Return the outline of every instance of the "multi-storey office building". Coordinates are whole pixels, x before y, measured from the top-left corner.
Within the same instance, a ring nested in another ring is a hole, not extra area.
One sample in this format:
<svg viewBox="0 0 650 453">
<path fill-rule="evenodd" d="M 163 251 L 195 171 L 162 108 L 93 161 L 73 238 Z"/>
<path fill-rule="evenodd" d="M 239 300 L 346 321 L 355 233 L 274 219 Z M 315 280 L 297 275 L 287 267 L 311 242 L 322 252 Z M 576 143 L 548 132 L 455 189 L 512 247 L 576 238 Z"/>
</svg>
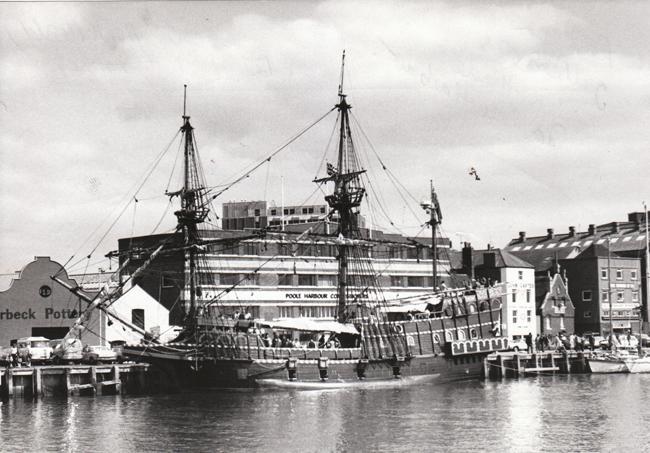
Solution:
<svg viewBox="0 0 650 453">
<path fill-rule="evenodd" d="M 273 233 L 262 237 L 246 230 L 215 230 L 203 231 L 201 236 L 220 241 L 207 246 L 200 258 L 197 298 L 200 304 L 210 303 L 224 313 L 246 310 L 256 317 L 267 319 L 290 317 L 333 318 L 336 314 L 338 274 L 337 248 L 333 238 L 303 234 L 305 230 L 325 232 L 323 225 L 309 224 L 289 224 L 285 233 Z M 420 238 L 410 238 L 362 229 L 362 235 L 369 240 L 364 252 L 371 263 L 387 300 L 425 294 L 432 291 L 431 242 Z M 178 234 L 126 238 L 119 241 L 119 254 L 121 263 L 130 258 L 123 274 L 129 274 L 142 265 L 154 248 L 164 240 L 173 252 L 159 255 L 136 282 L 149 294 L 169 309 L 172 323 L 179 323 L 183 316 L 183 301 L 189 299 L 188 294 L 183 294 L 185 283 L 185 262 L 183 254 L 177 247 L 182 244 L 182 236 Z M 449 269 L 448 255 L 442 252 L 450 247 L 449 240 L 441 239 L 438 243 L 438 278 L 448 286 L 454 285 L 444 269 Z"/>
</svg>

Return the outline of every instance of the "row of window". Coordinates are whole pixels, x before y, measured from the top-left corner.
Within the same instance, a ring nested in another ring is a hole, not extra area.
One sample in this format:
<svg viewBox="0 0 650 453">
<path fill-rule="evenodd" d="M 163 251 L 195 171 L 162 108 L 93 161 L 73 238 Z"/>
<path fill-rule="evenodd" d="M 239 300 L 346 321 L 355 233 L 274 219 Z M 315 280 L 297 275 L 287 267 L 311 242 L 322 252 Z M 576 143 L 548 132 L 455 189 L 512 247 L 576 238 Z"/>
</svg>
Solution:
<svg viewBox="0 0 650 453">
<path fill-rule="evenodd" d="M 198 273 L 198 286 L 214 286 L 218 285 L 227 286 L 233 286 L 237 284 L 259 286 L 301 286 L 334 287 L 338 286 L 338 275 L 316 274 L 275 274 L 275 276 L 265 274 L 264 278 L 260 278 L 260 274 L 220 273 L 221 274 L 207 273 Z M 429 288 L 432 284 L 432 277 L 428 276 L 390 276 L 390 283 L 392 287 L 422 287 Z M 179 288 L 183 286 L 183 282 L 179 282 L 172 278 L 167 276 L 162 276 L 162 288 Z M 530 301 L 530 290 L 528 290 L 528 301 Z"/>
<path fill-rule="evenodd" d="M 615 270 L 616 280 L 623 280 L 624 276 L 624 270 L 622 269 L 617 269 Z M 629 270 L 630 276 L 630 280 L 638 280 L 638 271 L 635 269 L 631 269 Z M 609 269 L 607 268 L 601 268 L 601 279 L 608 279 L 609 277 Z"/>
<path fill-rule="evenodd" d="M 278 318 L 285 318 L 302 317 L 313 318 L 328 318 L 332 319 L 336 317 L 336 312 L 337 308 L 333 306 L 278 306 Z"/>
<path fill-rule="evenodd" d="M 298 209 L 298 213 L 307 214 L 312 214 L 316 211 L 314 207 L 302 207 L 304 208 Z M 296 214 L 296 208 L 283 208 L 283 215 L 291 215 Z M 270 209 L 270 215 L 273 216 L 279 215 L 282 210 L 278 209 Z M 322 206 L 315 208 L 322 214 L 326 214 L 326 207 Z"/>
<path fill-rule="evenodd" d="M 582 302 L 591 302 L 593 297 L 593 292 L 590 290 L 582 290 Z M 614 294 L 616 294 L 616 302 L 625 302 L 625 295 L 623 291 L 618 291 Z M 606 290 L 601 292 L 601 302 L 605 302 L 605 303 L 609 302 L 609 291 Z M 639 291 L 632 291 L 632 302 L 639 302 Z"/>
<path fill-rule="evenodd" d="M 517 324 L 518 320 L 518 310 L 513 310 L 512 313 L 512 322 L 513 324 Z M 526 321 L 529 325 L 530 324 L 532 320 L 532 310 L 526 310 Z"/>
<path fill-rule="evenodd" d="M 531 302 L 531 291 L 530 289 L 526 289 L 526 302 L 529 303 Z M 512 294 L 512 302 L 515 303 L 518 301 L 518 296 L 517 298 L 518 292 L 516 291 L 515 290 Z"/>
</svg>

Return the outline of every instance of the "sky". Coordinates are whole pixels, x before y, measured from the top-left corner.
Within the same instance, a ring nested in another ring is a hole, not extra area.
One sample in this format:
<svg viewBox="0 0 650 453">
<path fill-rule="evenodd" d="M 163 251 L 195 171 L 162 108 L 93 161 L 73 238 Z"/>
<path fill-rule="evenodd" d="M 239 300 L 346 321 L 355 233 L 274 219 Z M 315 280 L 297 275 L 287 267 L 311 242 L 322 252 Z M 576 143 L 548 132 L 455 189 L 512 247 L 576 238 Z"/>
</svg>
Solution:
<svg viewBox="0 0 650 453">
<path fill-rule="evenodd" d="M 209 187 L 223 185 L 264 159 L 307 126 L 328 112 L 336 104 L 343 48 L 346 52 L 344 89 L 353 108 L 355 143 L 374 186 L 365 214 L 375 228 L 409 234 L 429 235 L 422 227 L 427 218 L 416 202 L 427 198 L 432 179 L 443 209 L 442 229 L 457 248 L 466 240 L 476 248 L 504 246 L 522 230 L 532 235 L 618 220 L 627 220 L 627 213 L 641 210 L 644 199 L 650 203 L 650 35 L 648 2 L 347 2 L 232 2 L 0 3 L 0 274 L 17 271 L 37 256 L 50 256 L 76 273 L 108 267 L 103 255 L 117 248 L 117 238 L 167 231 L 175 224 L 164 190 L 179 189 L 176 134 L 181 124 L 184 83 L 188 85 L 187 103 Z M 323 175 L 322 161 L 333 161 L 333 147 L 328 145 L 337 115 L 335 111 L 268 163 L 215 201 L 218 215 L 221 202 L 265 199 L 278 205 L 322 202 L 312 178 Z M 160 155 L 160 162 L 139 187 Z M 481 180 L 468 173 L 474 167 Z"/>
</svg>

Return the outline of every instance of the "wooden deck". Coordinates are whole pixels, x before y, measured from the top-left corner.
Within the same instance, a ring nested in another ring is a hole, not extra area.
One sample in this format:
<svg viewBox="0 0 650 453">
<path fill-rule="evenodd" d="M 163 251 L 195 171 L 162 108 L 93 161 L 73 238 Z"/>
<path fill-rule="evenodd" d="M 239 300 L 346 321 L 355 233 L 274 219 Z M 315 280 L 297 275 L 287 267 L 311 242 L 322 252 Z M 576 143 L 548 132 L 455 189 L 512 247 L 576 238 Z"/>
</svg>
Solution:
<svg viewBox="0 0 650 453">
<path fill-rule="evenodd" d="M 97 365 L 71 365 L 0 368 L 0 397 L 5 398 L 19 397 L 32 398 L 40 398 L 53 395 L 93 395 L 131 393 L 145 393 L 148 388 L 150 373 L 150 364 L 127 363 L 125 364 Z"/>
</svg>

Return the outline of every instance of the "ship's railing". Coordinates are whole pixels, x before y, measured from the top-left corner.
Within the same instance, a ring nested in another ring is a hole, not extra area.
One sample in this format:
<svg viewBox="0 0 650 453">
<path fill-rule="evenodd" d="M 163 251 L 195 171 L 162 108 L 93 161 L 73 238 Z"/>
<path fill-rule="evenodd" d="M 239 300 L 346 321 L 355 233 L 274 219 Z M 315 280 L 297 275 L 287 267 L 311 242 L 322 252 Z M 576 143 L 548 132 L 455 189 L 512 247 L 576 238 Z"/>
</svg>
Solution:
<svg viewBox="0 0 650 453">
<path fill-rule="evenodd" d="M 333 360 L 353 360 L 362 358 L 362 348 L 339 348 L 333 349 L 301 348 L 280 348 L 251 346 L 249 347 L 242 347 L 238 345 L 212 345 L 205 348 L 203 352 L 209 356 L 217 358 L 246 359 L 264 359 L 271 360 L 295 358 L 301 360 L 317 360 L 324 357 Z"/>
</svg>

